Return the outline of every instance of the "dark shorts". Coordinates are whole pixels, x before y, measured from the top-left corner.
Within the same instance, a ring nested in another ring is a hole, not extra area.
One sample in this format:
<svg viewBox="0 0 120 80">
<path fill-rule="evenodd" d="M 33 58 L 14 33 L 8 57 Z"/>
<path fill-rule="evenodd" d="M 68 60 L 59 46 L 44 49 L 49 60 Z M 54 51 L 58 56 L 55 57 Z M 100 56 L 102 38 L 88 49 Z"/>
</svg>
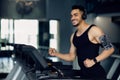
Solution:
<svg viewBox="0 0 120 80">
<path fill-rule="evenodd" d="M 90 68 L 82 68 L 80 71 L 80 77 L 86 79 L 106 79 L 106 73 L 104 69 L 100 64 L 97 64 L 92 67 Z"/>
</svg>

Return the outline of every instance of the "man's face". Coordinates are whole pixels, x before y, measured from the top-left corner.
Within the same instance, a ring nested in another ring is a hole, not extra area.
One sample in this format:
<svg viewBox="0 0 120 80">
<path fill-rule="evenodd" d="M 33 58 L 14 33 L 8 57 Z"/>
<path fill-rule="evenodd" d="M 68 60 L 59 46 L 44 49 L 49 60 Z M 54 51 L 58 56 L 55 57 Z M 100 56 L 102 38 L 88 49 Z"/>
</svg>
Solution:
<svg viewBox="0 0 120 80">
<path fill-rule="evenodd" d="M 77 27 L 81 22 L 83 20 L 82 17 L 83 12 L 78 9 L 73 9 L 71 12 L 71 21 L 73 25 L 73 26 Z"/>
</svg>

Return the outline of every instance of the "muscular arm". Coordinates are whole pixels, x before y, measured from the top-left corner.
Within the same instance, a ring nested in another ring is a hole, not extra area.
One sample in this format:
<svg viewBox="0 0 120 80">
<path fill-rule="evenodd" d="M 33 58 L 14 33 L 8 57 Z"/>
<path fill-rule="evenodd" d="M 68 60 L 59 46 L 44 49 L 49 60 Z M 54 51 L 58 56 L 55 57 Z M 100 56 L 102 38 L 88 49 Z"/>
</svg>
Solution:
<svg viewBox="0 0 120 80">
<path fill-rule="evenodd" d="M 90 32 L 90 35 L 92 35 L 92 39 L 94 43 L 97 43 L 102 45 L 104 49 L 98 56 L 93 59 L 91 59 L 87 58 L 84 62 L 84 65 L 89 68 L 90 67 L 91 67 L 96 63 L 94 62 L 99 62 L 105 59 L 111 55 L 114 51 L 113 45 L 109 42 L 107 38 L 100 28 L 96 27 L 93 27 Z M 95 59 L 96 59 L 96 60 L 95 61 Z"/>
<path fill-rule="evenodd" d="M 75 48 L 72 42 L 73 37 L 73 33 L 70 39 L 70 42 L 71 44 L 69 53 L 63 53 L 65 54 L 57 52 L 55 49 L 51 49 L 50 48 L 49 53 L 51 56 L 55 56 L 66 61 L 73 61 L 75 58 L 76 57 Z"/>
<path fill-rule="evenodd" d="M 114 51 L 114 47 L 113 46 L 107 37 L 102 31 L 102 30 L 98 28 L 97 27 L 95 31 L 98 31 L 96 33 L 98 34 L 95 34 L 95 38 L 97 42 L 101 44 L 104 49 L 99 55 L 99 56 L 96 57 L 97 62 L 99 62 L 105 59 L 111 55 Z"/>
</svg>

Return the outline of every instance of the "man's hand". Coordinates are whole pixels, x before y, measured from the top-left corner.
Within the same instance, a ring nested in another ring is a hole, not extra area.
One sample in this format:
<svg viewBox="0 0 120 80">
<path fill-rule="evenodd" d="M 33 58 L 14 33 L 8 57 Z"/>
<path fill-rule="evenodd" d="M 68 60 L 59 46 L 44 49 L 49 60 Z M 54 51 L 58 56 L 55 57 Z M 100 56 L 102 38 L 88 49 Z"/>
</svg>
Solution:
<svg viewBox="0 0 120 80">
<path fill-rule="evenodd" d="M 84 63 L 83 61 L 85 67 L 89 68 L 93 66 L 95 63 L 93 59 L 88 59 L 88 57 L 85 61 L 84 59 Z"/>
<path fill-rule="evenodd" d="M 49 51 L 49 55 L 52 56 L 56 56 L 57 52 L 55 49 L 56 48 L 50 48 Z"/>
</svg>

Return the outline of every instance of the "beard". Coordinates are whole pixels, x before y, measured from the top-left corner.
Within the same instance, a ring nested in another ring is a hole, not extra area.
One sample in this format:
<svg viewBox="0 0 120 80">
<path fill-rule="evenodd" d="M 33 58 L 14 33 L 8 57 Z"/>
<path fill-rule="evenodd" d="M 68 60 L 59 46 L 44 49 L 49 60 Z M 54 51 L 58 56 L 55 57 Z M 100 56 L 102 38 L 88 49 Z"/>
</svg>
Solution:
<svg viewBox="0 0 120 80">
<path fill-rule="evenodd" d="M 76 21 L 78 22 L 74 21 L 76 22 L 73 21 L 72 24 L 74 27 L 78 27 L 81 23 L 83 21 L 79 20 L 81 21 Z"/>
<path fill-rule="evenodd" d="M 80 23 L 81 22 L 75 24 L 71 24 L 75 27 L 78 27 Z"/>
</svg>

